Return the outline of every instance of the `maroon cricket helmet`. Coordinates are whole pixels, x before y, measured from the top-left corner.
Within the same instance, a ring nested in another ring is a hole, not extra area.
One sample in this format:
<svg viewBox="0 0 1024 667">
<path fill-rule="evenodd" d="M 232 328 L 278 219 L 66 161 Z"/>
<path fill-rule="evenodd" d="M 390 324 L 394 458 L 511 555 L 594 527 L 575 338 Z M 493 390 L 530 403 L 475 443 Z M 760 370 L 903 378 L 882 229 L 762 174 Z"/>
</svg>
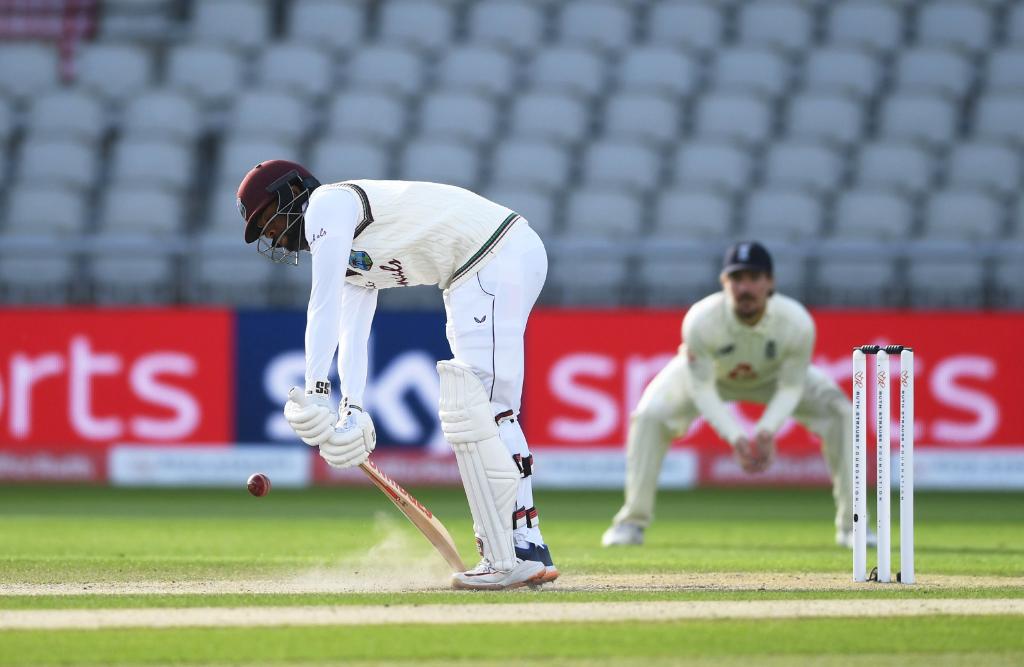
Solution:
<svg viewBox="0 0 1024 667">
<path fill-rule="evenodd" d="M 286 160 L 268 160 L 255 165 L 243 178 L 237 190 L 237 207 L 245 223 L 245 243 L 252 243 L 258 239 L 262 230 L 256 226 L 255 222 L 261 212 L 272 203 L 276 202 L 277 211 L 281 213 L 300 213 L 302 205 L 308 200 L 308 195 L 321 184 L 307 169 L 298 163 Z M 291 188 L 294 183 L 306 192 L 296 197 Z"/>
</svg>

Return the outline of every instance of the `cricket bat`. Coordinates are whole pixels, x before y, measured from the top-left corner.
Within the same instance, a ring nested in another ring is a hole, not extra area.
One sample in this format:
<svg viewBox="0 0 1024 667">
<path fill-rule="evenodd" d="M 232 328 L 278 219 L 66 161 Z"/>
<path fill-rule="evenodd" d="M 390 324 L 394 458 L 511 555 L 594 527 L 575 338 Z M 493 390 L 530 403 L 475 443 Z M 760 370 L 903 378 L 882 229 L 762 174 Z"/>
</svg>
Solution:
<svg viewBox="0 0 1024 667">
<path fill-rule="evenodd" d="M 412 523 L 434 547 L 455 572 L 461 572 L 467 569 L 462 560 L 448 531 L 438 518 L 412 495 L 378 468 L 373 461 L 368 460 L 359 466 L 378 489 L 387 495 L 395 505 Z"/>
</svg>

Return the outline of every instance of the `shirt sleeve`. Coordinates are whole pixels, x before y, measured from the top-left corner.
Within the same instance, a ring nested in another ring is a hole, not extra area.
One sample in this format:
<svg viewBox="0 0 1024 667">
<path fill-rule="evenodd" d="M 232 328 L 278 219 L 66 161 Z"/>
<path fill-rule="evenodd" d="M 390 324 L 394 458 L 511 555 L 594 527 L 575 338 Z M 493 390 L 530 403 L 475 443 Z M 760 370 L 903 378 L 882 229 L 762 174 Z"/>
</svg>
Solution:
<svg viewBox="0 0 1024 667">
<path fill-rule="evenodd" d="M 709 348 L 700 336 L 696 319 L 684 318 L 683 329 L 684 342 L 692 385 L 693 399 L 702 416 L 722 438 L 732 445 L 743 435 L 743 430 L 729 411 L 727 406 L 718 393 L 716 386 L 714 361 Z"/>
<path fill-rule="evenodd" d="M 318 190 L 311 197 L 305 213 L 305 233 L 312 257 L 312 284 L 308 306 L 305 337 L 306 375 L 306 391 L 314 390 L 317 382 L 326 381 L 338 345 L 343 313 L 343 294 L 347 267 L 354 231 L 360 215 L 359 205 L 353 194 L 343 189 L 333 189 L 328 191 Z"/>
<path fill-rule="evenodd" d="M 365 288 L 345 282 L 342 292 L 342 314 L 338 366 L 340 381 L 340 389 L 342 396 L 348 403 L 364 407 L 364 391 L 366 383 L 368 363 L 368 340 L 377 302 L 378 290 Z"/>
<path fill-rule="evenodd" d="M 772 434 L 776 433 L 783 423 L 793 412 L 801 400 L 808 370 L 810 366 L 816 333 L 813 321 L 806 315 L 807 321 L 800 323 L 793 341 L 780 367 L 777 390 L 768 403 L 763 414 L 756 426 L 756 430 Z"/>
</svg>

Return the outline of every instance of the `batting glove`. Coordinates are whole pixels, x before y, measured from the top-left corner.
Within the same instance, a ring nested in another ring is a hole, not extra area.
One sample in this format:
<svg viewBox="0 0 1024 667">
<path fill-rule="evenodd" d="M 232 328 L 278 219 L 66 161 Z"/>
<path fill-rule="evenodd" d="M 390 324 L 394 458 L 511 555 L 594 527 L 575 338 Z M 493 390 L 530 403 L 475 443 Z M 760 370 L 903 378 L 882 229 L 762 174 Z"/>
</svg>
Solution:
<svg viewBox="0 0 1024 667">
<path fill-rule="evenodd" d="M 321 394 L 306 394 L 301 388 L 293 387 L 289 392 L 289 397 L 284 409 L 284 415 L 289 424 L 305 444 L 312 446 L 318 446 L 327 441 L 333 433 L 335 424 L 338 419 L 337 414 L 330 408 L 328 396 Z"/>
<path fill-rule="evenodd" d="M 365 462 L 375 447 L 376 437 L 374 425 L 369 415 L 358 406 L 349 405 L 331 436 L 320 445 L 320 455 L 331 467 L 344 468 L 356 466 Z"/>
</svg>

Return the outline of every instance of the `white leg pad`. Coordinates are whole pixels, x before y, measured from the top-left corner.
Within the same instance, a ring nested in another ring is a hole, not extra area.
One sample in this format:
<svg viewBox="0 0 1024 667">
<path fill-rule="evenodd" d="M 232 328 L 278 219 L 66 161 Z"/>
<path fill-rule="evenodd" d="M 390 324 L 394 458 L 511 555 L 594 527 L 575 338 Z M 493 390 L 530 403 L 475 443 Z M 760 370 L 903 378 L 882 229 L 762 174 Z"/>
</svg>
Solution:
<svg viewBox="0 0 1024 667">
<path fill-rule="evenodd" d="M 485 388 L 469 366 L 453 361 L 439 361 L 437 367 L 440 377 L 439 415 L 445 437 L 453 447 L 474 522 L 481 537 L 483 555 L 495 569 L 507 571 L 515 567 L 516 559 L 513 540 L 512 517 L 515 507 L 520 474 L 499 437 L 491 407 Z"/>
</svg>

